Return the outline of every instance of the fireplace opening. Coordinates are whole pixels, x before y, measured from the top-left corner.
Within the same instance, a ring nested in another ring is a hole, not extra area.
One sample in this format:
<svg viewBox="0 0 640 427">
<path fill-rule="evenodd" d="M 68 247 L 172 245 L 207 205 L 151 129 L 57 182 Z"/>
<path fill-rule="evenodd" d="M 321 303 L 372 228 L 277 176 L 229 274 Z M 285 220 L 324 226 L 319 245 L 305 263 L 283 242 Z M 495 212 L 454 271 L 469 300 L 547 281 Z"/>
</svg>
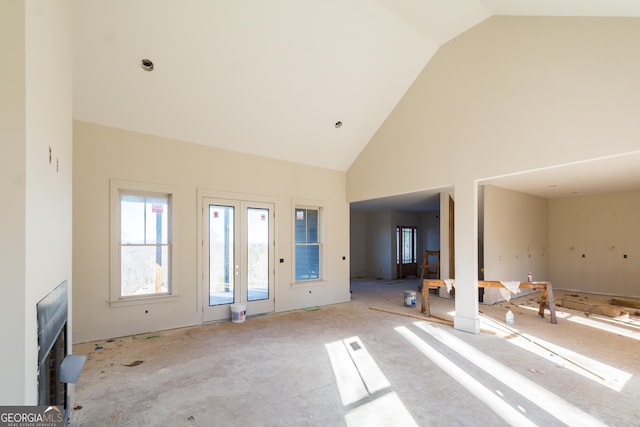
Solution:
<svg viewBox="0 0 640 427">
<path fill-rule="evenodd" d="M 69 345 L 67 332 L 68 314 L 68 283 L 64 281 L 40 301 L 37 305 L 38 347 L 38 406 L 57 406 L 63 411 L 65 423 L 68 423 L 70 414 L 69 410 L 70 404 L 68 389 L 68 383 L 76 383 L 87 357 L 68 354 Z"/>
<path fill-rule="evenodd" d="M 61 376 L 62 364 L 67 353 L 66 348 L 66 323 L 62 330 L 58 335 L 51 349 L 42 362 L 39 367 L 39 405 L 54 406 L 60 406 L 64 408 L 65 414 L 68 407 L 68 398 L 67 383 L 62 382 Z"/>
</svg>

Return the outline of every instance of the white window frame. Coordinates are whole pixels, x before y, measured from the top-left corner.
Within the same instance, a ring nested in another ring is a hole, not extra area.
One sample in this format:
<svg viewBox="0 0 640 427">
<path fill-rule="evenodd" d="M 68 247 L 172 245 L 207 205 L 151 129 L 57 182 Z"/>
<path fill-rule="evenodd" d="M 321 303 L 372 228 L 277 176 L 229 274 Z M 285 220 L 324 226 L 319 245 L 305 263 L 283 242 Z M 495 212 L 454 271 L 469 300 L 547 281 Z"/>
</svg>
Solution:
<svg viewBox="0 0 640 427">
<path fill-rule="evenodd" d="M 301 199 L 293 199 L 291 212 L 292 218 L 291 224 L 292 230 L 292 286 L 312 286 L 318 284 L 324 284 L 325 280 L 324 261 L 325 257 L 324 220 L 326 211 L 324 202 L 315 200 Z M 318 210 L 318 235 L 319 257 L 319 278 L 300 280 L 296 279 L 296 249 L 297 245 L 296 240 L 296 209 Z"/>
<path fill-rule="evenodd" d="M 173 255 L 175 247 L 173 240 L 173 226 L 176 222 L 173 206 L 175 206 L 176 198 L 174 187 L 166 185 L 111 179 L 110 184 L 110 275 L 109 279 L 110 287 L 109 303 L 111 307 L 141 304 L 152 302 L 162 302 L 174 299 L 176 295 L 176 288 L 174 280 Z M 167 196 L 169 201 L 168 231 L 169 235 L 168 278 L 168 292 L 139 295 L 125 296 L 121 295 L 121 241 L 120 217 L 121 213 L 121 197 L 122 193 L 127 194 L 147 196 Z"/>
</svg>

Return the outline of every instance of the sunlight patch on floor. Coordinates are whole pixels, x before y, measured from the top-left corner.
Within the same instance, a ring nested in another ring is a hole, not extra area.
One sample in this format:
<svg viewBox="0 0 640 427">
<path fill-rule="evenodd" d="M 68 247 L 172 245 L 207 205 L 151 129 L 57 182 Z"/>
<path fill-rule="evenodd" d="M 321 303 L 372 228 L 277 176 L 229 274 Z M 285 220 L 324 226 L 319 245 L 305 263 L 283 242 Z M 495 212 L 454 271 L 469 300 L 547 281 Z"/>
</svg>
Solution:
<svg viewBox="0 0 640 427">
<path fill-rule="evenodd" d="M 345 417 L 346 424 L 350 427 L 392 426 L 418 426 L 415 422 L 400 399 L 395 392 L 391 392 L 358 406 L 350 411 Z"/>
<path fill-rule="evenodd" d="M 598 320 L 594 320 L 594 319 L 576 316 L 572 316 L 567 320 L 577 323 L 611 333 L 640 341 L 640 332 L 617 326 L 604 323 Z"/>
<path fill-rule="evenodd" d="M 407 327 L 402 326 L 394 329 L 435 364 L 449 375 L 468 391 L 490 408 L 499 416 L 511 425 L 524 426 L 534 426 L 536 425 L 527 418 L 516 409 L 499 397 L 469 374 L 455 364 L 424 341 L 414 333 L 410 331 Z"/>
<path fill-rule="evenodd" d="M 336 379 L 336 383 L 344 406 L 351 408 L 345 417 L 345 421 L 349 427 L 378 425 L 391 425 L 418 426 L 396 393 L 392 391 L 391 385 L 359 338 L 356 336 L 349 338 L 325 344 Z"/>
<path fill-rule="evenodd" d="M 593 426 L 604 425 L 600 421 L 541 386 L 523 376 L 451 334 L 441 329 L 433 327 L 425 321 L 413 323 L 419 328 L 451 349 L 510 388 L 558 419 L 568 425 L 588 425 Z"/>
<path fill-rule="evenodd" d="M 633 375 L 607 364 L 603 363 L 584 355 L 534 336 L 520 331 L 510 326 L 502 325 L 491 318 L 487 323 L 493 323 L 499 329 L 502 327 L 504 331 L 510 331 L 510 337 L 506 338 L 508 342 L 522 349 L 537 355 L 551 362 L 560 367 L 565 368 L 584 377 L 603 385 L 613 390 L 620 392 L 631 379 Z"/>
<path fill-rule="evenodd" d="M 537 337 L 524 333 L 510 325 L 505 324 L 485 315 L 480 315 L 480 321 L 481 329 L 492 332 L 499 337 L 507 339 L 510 343 L 552 362 L 558 366 L 569 370 L 618 392 L 622 391 L 627 383 L 633 378 L 632 374 L 563 347 L 543 340 Z M 582 318 L 567 312 L 557 311 L 557 317 L 587 326 L 593 327 L 620 335 L 639 340 L 640 334 L 636 332 L 625 328 L 607 325 L 591 319 Z M 529 309 L 537 312 L 537 308 L 528 307 L 520 304 L 518 308 Z M 447 315 L 455 316 L 455 311 L 449 311 Z"/>
<path fill-rule="evenodd" d="M 563 319 L 567 318 L 571 316 L 571 313 L 556 309 L 556 317 L 559 319 Z M 537 307 L 533 307 L 525 305 L 518 305 L 517 307 L 519 308 L 528 310 L 533 311 L 537 314 L 539 310 L 539 308 Z M 548 319 L 550 317 L 551 313 L 549 309 L 545 309 L 544 311 L 545 317 L 546 318 Z"/>
<path fill-rule="evenodd" d="M 603 317 L 596 315 L 592 315 L 592 318 L 598 320 L 622 326 L 628 328 L 636 329 L 640 329 L 640 319 L 634 318 L 628 317 L 630 318 L 621 317 L 623 318 L 617 318 Z"/>
<path fill-rule="evenodd" d="M 336 341 L 325 345 L 330 358 L 340 395 L 344 406 L 347 406 L 353 403 L 361 400 L 369 396 L 367 389 L 361 378 L 356 366 L 351 359 L 343 341 Z"/>
</svg>

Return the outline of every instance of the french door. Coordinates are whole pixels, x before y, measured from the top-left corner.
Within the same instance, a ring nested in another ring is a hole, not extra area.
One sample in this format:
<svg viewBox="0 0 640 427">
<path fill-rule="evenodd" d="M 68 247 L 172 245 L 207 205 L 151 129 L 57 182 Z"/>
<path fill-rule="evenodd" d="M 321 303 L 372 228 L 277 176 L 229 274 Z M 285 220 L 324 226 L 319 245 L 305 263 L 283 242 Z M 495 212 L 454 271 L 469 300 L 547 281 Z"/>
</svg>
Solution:
<svg viewBox="0 0 640 427">
<path fill-rule="evenodd" d="M 272 203 L 204 198 L 203 203 L 203 310 L 203 322 L 231 319 L 231 304 L 245 304 L 248 316 L 274 311 L 274 259 L 273 216 L 274 208 Z"/>
<path fill-rule="evenodd" d="M 396 243 L 397 265 L 397 278 L 403 278 L 407 276 L 417 276 L 417 227 L 413 226 L 397 226 L 396 231 Z"/>
</svg>

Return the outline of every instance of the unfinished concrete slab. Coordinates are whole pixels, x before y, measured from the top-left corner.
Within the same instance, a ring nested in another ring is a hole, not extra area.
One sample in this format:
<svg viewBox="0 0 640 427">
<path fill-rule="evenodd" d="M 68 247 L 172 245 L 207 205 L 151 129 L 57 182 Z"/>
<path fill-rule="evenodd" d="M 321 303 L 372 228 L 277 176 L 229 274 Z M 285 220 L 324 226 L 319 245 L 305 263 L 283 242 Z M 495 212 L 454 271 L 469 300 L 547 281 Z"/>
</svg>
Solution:
<svg viewBox="0 0 640 427">
<path fill-rule="evenodd" d="M 636 399 L 640 392 L 640 323 L 636 315 L 620 321 L 558 307 L 558 325 L 537 317 L 536 294 L 489 306 L 479 306 L 483 332 L 476 335 L 456 331 L 453 327 L 420 319 L 419 307 L 405 307 L 403 291 L 416 288 L 417 281 L 360 280 L 352 282 L 352 302 L 342 304 L 249 318 L 243 323 L 224 322 L 75 345 L 74 353 L 89 356 L 75 391 L 71 425 L 158 426 L 326 426 L 387 425 L 447 426 L 560 425 L 640 425 Z M 455 301 L 433 296 L 431 310 L 436 317 L 452 319 Z M 515 322 L 507 326 L 504 315 L 509 308 L 514 314 Z M 392 314 L 370 308 L 377 307 L 402 314 Z"/>
</svg>

